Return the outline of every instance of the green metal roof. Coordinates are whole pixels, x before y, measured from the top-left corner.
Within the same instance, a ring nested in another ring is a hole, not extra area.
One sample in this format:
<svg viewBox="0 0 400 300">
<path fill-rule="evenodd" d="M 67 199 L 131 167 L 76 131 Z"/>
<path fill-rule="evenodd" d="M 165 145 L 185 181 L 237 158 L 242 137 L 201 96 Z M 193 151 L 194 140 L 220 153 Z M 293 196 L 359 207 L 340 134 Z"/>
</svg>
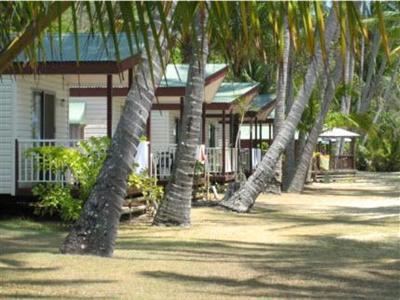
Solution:
<svg viewBox="0 0 400 300">
<path fill-rule="evenodd" d="M 73 34 L 63 34 L 61 37 L 61 52 L 60 49 L 60 38 L 58 34 L 51 35 L 47 35 L 43 40 L 42 47 L 37 48 L 39 62 L 75 62 L 77 59 L 77 53 L 75 43 L 75 38 Z M 111 36 L 108 36 L 105 44 L 100 34 L 81 33 L 78 35 L 79 55 L 79 61 L 117 61 L 117 58 L 113 41 Z M 132 56 L 140 52 L 137 47 L 133 36 L 132 39 L 132 52 L 131 52 L 126 34 L 118 34 L 118 42 L 121 61 Z M 18 62 L 27 62 L 26 54 L 22 53 L 14 60 Z"/>
<path fill-rule="evenodd" d="M 85 116 L 86 104 L 85 102 L 70 102 L 69 105 L 69 123 L 72 124 L 86 124 Z"/>
<path fill-rule="evenodd" d="M 219 88 L 212 102 L 213 103 L 231 103 L 238 99 L 242 96 L 249 92 L 253 89 L 257 87 L 260 83 L 238 82 L 223 82 Z"/>
<path fill-rule="evenodd" d="M 261 110 L 267 106 L 270 103 L 275 100 L 276 96 L 273 94 L 261 94 L 254 97 L 254 98 L 250 104 L 249 111 L 252 111 L 257 112 Z"/>
<path fill-rule="evenodd" d="M 160 87 L 185 87 L 187 80 L 189 68 L 189 64 L 168 64 L 165 71 L 165 75 L 161 82 Z M 208 77 L 227 67 L 227 64 L 207 64 L 205 69 L 205 73 L 206 77 Z"/>
</svg>

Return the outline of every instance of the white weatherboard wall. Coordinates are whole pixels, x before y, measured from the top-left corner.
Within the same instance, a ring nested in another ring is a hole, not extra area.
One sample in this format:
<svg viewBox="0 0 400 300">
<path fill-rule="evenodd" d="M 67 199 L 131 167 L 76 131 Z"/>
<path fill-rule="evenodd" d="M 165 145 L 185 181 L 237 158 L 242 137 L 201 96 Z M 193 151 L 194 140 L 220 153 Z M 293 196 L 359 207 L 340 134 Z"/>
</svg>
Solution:
<svg viewBox="0 0 400 300">
<path fill-rule="evenodd" d="M 175 139 L 173 134 L 175 123 L 171 121 L 171 111 L 166 111 L 152 110 L 151 115 L 151 142 L 154 147 L 160 147 L 175 143 Z"/>
<path fill-rule="evenodd" d="M 69 135 L 68 112 L 69 84 L 63 79 L 62 75 L 51 75 L 53 76 L 43 75 L 36 76 L 30 75 L 26 75 L 24 76 L 17 76 L 16 85 L 16 119 L 18 120 L 16 124 L 16 137 L 20 139 L 32 139 L 32 124 L 33 94 L 34 90 L 41 91 L 55 95 L 55 135 L 56 139 L 68 139 Z"/>
<path fill-rule="evenodd" d="M 9 76 L 2 76 L 0 83 L 0 194 L 15 194 L 15 139 L 32 139 L 32 123 L 33 93 L 35 90 L 55 94 L 55 101 L 56 139 L 64 139 L 68 138 L 68 103 L 69 87 L 61 75 L 46 76 L 44 75 L 37 76 L 29 75 L 18 75 L 13 77 Z"/>
<path fill-rule="evenodd" d="M 84 138 L 97 137 L 105 136 L 107 133 L 107 101 L 105 97 L 71 97 L 70 102 L 86 102 L 85 117 L 86 124 L 84 128 Z M 112 132 L 114 132 L 118 123 L 121 114 L 124 101 L 124 97 L 113 97 L 112 118 Z"/>
<path fill-rule="evenodd" d="M 70 102 L 86 102 L 85 119 L 84 138 L 97 137 L 106 135 L 107 120 L 106 111 L 106 97 L 71 97 Z M 152 145 L 166 145 L 174 143 L 174 139 L 171 139 L 172 131 L 169 118 L 169 111 L 155 111 L 153 110 L 151 114 L 151 125 Z M 113 111 L 112 120 L 113 132 L 115 131 L 122 112 L 125 99 L 124 97 L 113 97 L 112 104 L 113 102 Z"/>
<path fill-rule="evenodd" d="M 15 83 L 11 76 L 3 76 L 0 80 L 0 194 L 9 194 L 13 193 L 14 177 L 14 172 L 13 168 L 14 162 L 13 155 L 14 157 L 14 142 L 13 138 L 14 132 L 14 109 L 13 100 L 15 96 Z"/>
</svg>

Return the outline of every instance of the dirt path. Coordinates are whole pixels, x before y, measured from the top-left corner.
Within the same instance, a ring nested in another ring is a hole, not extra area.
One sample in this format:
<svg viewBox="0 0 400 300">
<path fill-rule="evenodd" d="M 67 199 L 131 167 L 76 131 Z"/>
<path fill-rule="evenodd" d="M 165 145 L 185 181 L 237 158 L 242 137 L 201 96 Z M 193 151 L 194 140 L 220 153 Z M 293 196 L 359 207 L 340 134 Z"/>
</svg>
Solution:
<svg viewBox="0 0 400 300">
<path fill-rule="evenodd" d="M 53 224 L 35 223 L 24 220 L 0 221 L 0 298 L 35 299 L 84 299 L 207 299 L 400 299 L 399 196 L 400 174 L 380 174 L 362 173 L 355 182 L 322 184 L 314 184 L 302 195 L 260 196 L 253 211 L 248 214 L 229 213 L 215 208 L 205 207 L 192 209 L 192 228 L 153 228 L 144 223 L 122 224 L 114 259 L 92 257 L 65 256 L 58 254 L 57 248 L 66 232 Z"/>
</svg>

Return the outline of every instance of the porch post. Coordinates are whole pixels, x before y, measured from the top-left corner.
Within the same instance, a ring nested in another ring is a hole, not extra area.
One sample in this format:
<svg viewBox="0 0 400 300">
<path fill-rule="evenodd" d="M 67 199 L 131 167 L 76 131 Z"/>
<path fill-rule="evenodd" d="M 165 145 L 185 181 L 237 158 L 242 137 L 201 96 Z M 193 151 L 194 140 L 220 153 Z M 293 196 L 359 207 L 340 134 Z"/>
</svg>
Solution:
<svg viewBox="0 0 400 300">
<path fill-rule="evenodd" d="M 257 133 L 258 129 L 257 131 L 258 127 L 257 129 L 258 125 L 258 121 L 257 117 L 255 117 L 254 122 L 254 127 L 255 131 L 254 134 L 255 148 L 258 148 L 258 131 Z"/>
<path fill-rule="evenodd" d="M 236 147 L 236 139 L 239 133 L 239 126 L 240 122 L 239 117 L 237 114 L 234 117 L 234 140 L 233 142 Z M 238 148 L 241 148 L 241 142 L 239 138 L 238 144 Z"/>
<path fill-rule="evenodd" d="M 251 116 L 249 121 L 250 139 L 250 144 L 249 153 L 249 157 L 250 163 L 249 161 L 250 167 L 250 172 L 252 172 L 253 168 L 252 164 L 252 160 L 253 138 L 253 119 Z"/>
<path fill-rule="evenodd" d="M 107 77 L 107 103 L 106 107 L 107 113 L 107 135 L 110 139 L 112 136 L 112 84 L 112 74 L 108 74 Z"/>
<path fill-rule="evenodd" d="M 222 113 L 222 172 L 225 176 L 226 164 L 225 166 L 226 160 L 226 142 L 225 137 L 226 139 L 225 126 L 225 110 L 223 110 Z"/>
<path fill-rule="evenodd" d="M 262 137 L 262 126 L 263 122 L 261 121 L 260 120 L 259 127 L 259 135 L 260 147 L 261 149 Z"/>
<path fill-rule="evenodd" d="M 18 186 L 19 172 L 19 144 L 18 139 L 15 139 L 15 179 L 15 183 L 14 194 L 17 194 L 18 190 Z"/>
<path fill-rule="evenodd" d="M 150 175 L 151 173 L 151 111 L 150 109 L 146 125 L 146 133 L 148 144 L 148 154 L 149 152 L 148 159 L 148 171 Z"/>
<path fill-rule="evenodd" d="M 181 125 L 182 123 L 183 116 L 184 106 L 184 97 L 180 97 L 180 115 Z"/>
<path fill-rule="evenodd" d="M 232 110 L 230 113 L 229 120 L 230 139 L 230 144 L 233 149 L 234 145 L 234 118 Z"/>
<path fill-rule="evenodd" d="M 353 162 L 352 166 L 355 171 L 356 168 L 356 153 L 355 149 L 356 151 L 355 142 L 355 138 L 352 138 L 351 147 L 352 148 Z"/>
<path fill-rule="evenodd" d="M 272 127 L 270 121 L 268 124 L 269 134 L 269 138 L 268 136 L 269 141 L 269 145 L 273 144 L 272 143 L 272 139 L 273 141 L 272 136 Z"/>
<path fill-rule="evenodd" d="M 130 89 L 132 85 L 133 81 L 133 70 L 134 69 L 130 68 L 128 70 L 128 88 Z"/>
<path fill-rule="evenodd" d="M 202 108 L 202 137 L 201 141 L 205 146 L 206 142 L 206 112 L 205 103 L 203 103 Z"/>
</svg>

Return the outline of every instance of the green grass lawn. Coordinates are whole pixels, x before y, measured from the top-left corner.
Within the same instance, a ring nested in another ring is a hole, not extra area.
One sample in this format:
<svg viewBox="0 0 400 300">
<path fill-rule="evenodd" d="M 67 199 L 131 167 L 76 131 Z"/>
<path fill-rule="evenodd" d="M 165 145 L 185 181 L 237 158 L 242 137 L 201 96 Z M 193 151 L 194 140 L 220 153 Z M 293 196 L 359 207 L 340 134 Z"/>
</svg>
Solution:
<svg viewBox="0 0 400 300">
<path fill-rule="evenodd" d="M 366 180 L 354 183 L 328 184 L 316 184 L 303 195 L 261 196 L 251 214 L 241 215 L 207 207 L 193 208 L 191 228 L 153 228 L 145 219 L 122 223 L 114 257 L 107 258 L 59 255 L 58 249 L 67 229 L 55 223 L 14 219 L 0 220 L 0 298 L 35 299 L 189 299 L 255 299 L 288 298 L 342 299 L 357 298 L 382 299 L 398 299 L 400 295 L 399 270 L 400 270 L 398 181 L 395 177 L 392 181 Z"/>
</svg>

